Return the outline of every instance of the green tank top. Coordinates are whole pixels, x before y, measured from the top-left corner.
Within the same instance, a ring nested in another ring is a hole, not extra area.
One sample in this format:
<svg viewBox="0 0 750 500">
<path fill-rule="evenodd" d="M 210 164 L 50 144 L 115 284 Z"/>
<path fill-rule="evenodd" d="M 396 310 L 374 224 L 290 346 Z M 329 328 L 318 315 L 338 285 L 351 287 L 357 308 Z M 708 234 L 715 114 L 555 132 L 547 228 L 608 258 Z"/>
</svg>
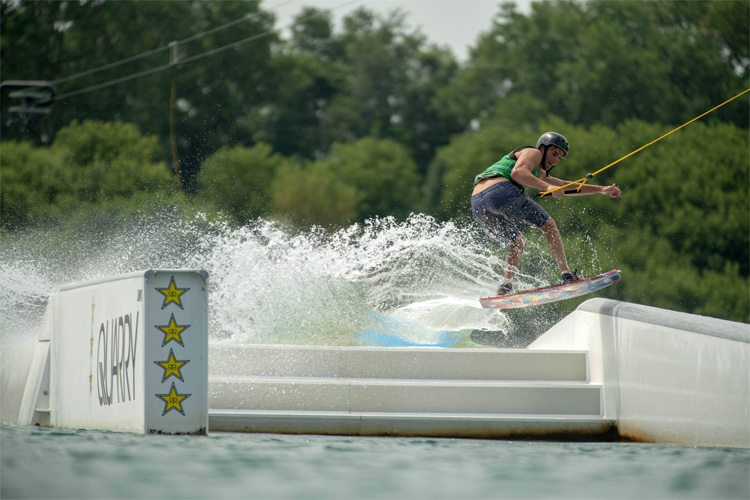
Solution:
<svg viewBox="0 0 750 500">
<path fill-rule="evenodd" d="M 515 149 L 506 155 L 500 160 L 475 177 L 474 182 L 474 186 L 483 180 L 496 177 L 503 177 L 511 181 L 513 184 L 521 189 L 525 189 L 521 185 L 514 181 L 511 176 L 511 172 L 517 161 L 517 159 L 512 159 L 511 157 L 515 158 L 515 153 L 524 149 L 533 148 L 533 146 L 522 146 Z M 539 165 L 532 170 L 532 174 L 539 179 L 540 173 Z"/>
</svg>

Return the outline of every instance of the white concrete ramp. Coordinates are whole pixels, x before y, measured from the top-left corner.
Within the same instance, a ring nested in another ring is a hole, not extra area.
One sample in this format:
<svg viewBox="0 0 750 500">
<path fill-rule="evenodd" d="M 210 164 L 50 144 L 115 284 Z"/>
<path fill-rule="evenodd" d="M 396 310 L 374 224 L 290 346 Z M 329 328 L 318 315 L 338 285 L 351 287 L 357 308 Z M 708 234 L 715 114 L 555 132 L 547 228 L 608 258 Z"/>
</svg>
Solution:
<svg viewBox="0 0 750 500">
<path fill-rule="evenodd" d="M 199 270 L 149 270 L 62 287 L 51 297 L 43 330 L 36 343 L 0 348 L 0 424 L 43 425 L 175 434 L 220 431 L 359 435 L 582 439 L 620 438 L 686 446 L 726 446 L 750 448 L 750 325 L 604 299 L 586 301 L 525 349 L 452 349 L 420 347 L 341 347 L 208 344 L 207 274 Z"/>
<path fill-rule="evenodd" d="M 602 383 L 604 414 L 615 416 L 619 437 L 632 440 L 689 446 L 725 446 L 750 448 L 750 325 L 746 324 L 606 299 L 596 298 L 587 301 L 530 345 L 529 350 L 575 349 L 589 352 L 590 380 Z"/>
<path fill-rule="evenodd" d="M 214 431 L 228 431 L 370 435 L 405 435 L 471 437 L 491 437 L 602 434 L 614 429 L 615 422 L 602 416 L 601 384 L 591 383 L 588 374 L 588 357 L 585 351 L 540 351 L 485 349 L 306 347 L 255 345 L 214 345 L 210 347 L 209 394 L 209 428 Z"/>
</svg>

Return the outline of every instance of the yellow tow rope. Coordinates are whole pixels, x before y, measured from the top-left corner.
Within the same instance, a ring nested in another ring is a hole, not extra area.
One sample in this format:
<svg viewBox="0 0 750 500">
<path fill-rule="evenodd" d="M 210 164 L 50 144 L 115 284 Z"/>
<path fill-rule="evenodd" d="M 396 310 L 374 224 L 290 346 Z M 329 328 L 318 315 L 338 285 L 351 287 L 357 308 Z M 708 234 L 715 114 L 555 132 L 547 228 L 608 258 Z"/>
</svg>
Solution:
<svg viewBox="0 0 750 500">
<path fill-rule="evenodd" d="M 750 92 L 750 88 L 749 88 L 724 102 L 705 112 L 689 121 L 658 138 L 626 155 L 593 173 L 587 174 L 584 178 L 571 182 L 567 184 L 548 191 L 540 192 L 538 196 L 543 197 L 556 191 L 577 184 L 578 186 L 575 190 L 571 190 L 579 193 L 586 181 L 612 166 L 642 150 L 682 128 L 688 125 L 739 97 L 746 93 Z"/>
</svg>

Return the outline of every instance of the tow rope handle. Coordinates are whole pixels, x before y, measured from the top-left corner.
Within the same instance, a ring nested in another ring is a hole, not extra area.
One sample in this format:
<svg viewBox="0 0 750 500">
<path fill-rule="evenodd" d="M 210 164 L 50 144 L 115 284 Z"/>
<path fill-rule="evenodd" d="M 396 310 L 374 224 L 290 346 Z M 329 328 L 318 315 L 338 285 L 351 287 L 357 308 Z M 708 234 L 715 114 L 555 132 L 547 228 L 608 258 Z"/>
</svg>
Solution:
<svg viewBox="0 0 750 500">
<path fill-rule="evenodd" d="M 604 167 L 593 173 L 589 173 L 585 177 L 548 191 L 539 192 L 538 197 L 544 197 L 558 190 L 563 189 L 564 194 L 570 194 L 579 193 L 585 183 L 594 176 L 651 145 L 708 114 L 743 95 L 750 92 L 750 87 L 742 92 L 722 103 L 696 117 L 645 145 L 637 149 Z M 579 186 L 574 189 L 564 189 L 577 184 Z"/>
<path fill-rule="evenodd" d="M 595 174 L 589 173 L 581 180 L 579 187 L 574 189 L 568 189 L 564 190 L 564 194 L 572 194 L 579 193 L 586 181 L 590 180 L 593 176 Z M 551 193 L 556 190 L 550 190 L 549 193 Z M 542 195 L 542 193 L 540 193 L 540 198 Z M 545 194 L 547 193 L 546 191 Z"/>
</svg>

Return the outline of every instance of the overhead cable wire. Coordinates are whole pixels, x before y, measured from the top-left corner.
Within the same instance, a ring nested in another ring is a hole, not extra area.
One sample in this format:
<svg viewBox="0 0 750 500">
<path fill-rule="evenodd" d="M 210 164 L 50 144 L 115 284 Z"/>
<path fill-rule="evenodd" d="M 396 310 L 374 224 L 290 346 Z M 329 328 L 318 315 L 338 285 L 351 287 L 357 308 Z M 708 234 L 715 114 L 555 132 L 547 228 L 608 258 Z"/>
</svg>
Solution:
<svg viewBox="0 0 750 500">
<path fill-rule="evenodd" d="M 137 73 L 129 75 L 113 80 L 66 93 L 55 96 L 51 101 L 58 101 L 86 93 L 103 88 L 104 88 L 152 74 L 171 68 L 173 64 L 169 63 L 164 65 Z"/>
<path fill-rule="evenodd" d="M 154 49 L 111 63 L 79 73 L 50 82 L 54 85 L 58 85 L 62 83 L 93 74 L 141 59 L 166 50 L 170 49 L 172 45 L 168 45 Z M 234 26 L 243 22 L 251 20 L 263 14 L 263 12 L 258 12 L 254 13 L 249 13 L 235 20 L 225 24 L 197 34 L 177 42 L 178 45 L 193 41 L 217 32 Z M 298 0 L 287 0 L 275 6 L 271 10 L 293 2 Z"/>
<path fill-rule="evenodd" d="M 145 76 L 163 71 L 170 68 L 174 67 L 175 63 L 170 63 L 119 78 L 99 84 L 94 85 L 81 89 L 61 94 L 54 97 L 53 101 L 58 101 L 104 88 Z M 287 25 L 272 29 L 209 51 L 179 60 L 179 64 L 191 62 L 223 52 L 270 35 L 290 27 L 293 23 Z M 350 0 L 331 9 L 330 12 L 358 2 L 361 0 Z M 317 13 L 297 20 L 298 21 L 303 21 L 320 16 L 323 13 Z"/>
<path fill-rule="evenodd" d="M 165 50 L 169 50 L 169 46 L 166 46 L 155 49 L 112 63 L 76 74 L 50 82 L 54 85 L 58 85 L 65 82 L 100 72 L 109 69 L 149 56 Z"/>
</svg>

